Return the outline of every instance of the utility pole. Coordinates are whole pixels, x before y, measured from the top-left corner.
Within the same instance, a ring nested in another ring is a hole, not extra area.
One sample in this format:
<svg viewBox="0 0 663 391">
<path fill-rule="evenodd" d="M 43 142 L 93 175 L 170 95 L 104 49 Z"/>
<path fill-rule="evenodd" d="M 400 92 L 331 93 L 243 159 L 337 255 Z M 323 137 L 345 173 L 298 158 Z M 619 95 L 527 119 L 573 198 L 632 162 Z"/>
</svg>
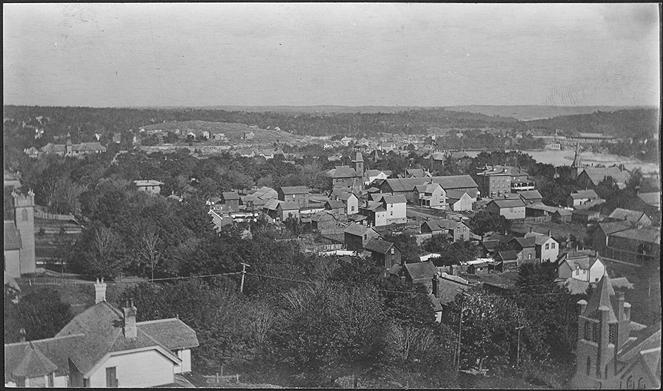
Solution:
<svg viewBox="0 0 663 391">
<path fill-rule="evenodd" d="M 240 288 L 240 293 L 243 293 L 243 289 L 245 277 L 246 271 L 246 267 L 251 265 L 242 262 L 241 264 L 242 266 L 242 272 Z"/>
<path fill-rule="evenodd" d="M 517 327 L 516 327 L 518 334 L 517 355 L 517 359 L 516 366 L 519 366 L 520 356 L 520 339 L 521 331 L 524 326 L 519 326 Z"/>
<path fill-rule="evenodd" d="M 462 319 L 464 307 L 464 299 L 465 295 L 464 292 L 461 292 L 461 307 L 459 315 L 458 341 L 457 345 L 456 354 L 456 371 L 460 371 L 460 363 L 461 345 L 462 323 Z"/>
</svg>

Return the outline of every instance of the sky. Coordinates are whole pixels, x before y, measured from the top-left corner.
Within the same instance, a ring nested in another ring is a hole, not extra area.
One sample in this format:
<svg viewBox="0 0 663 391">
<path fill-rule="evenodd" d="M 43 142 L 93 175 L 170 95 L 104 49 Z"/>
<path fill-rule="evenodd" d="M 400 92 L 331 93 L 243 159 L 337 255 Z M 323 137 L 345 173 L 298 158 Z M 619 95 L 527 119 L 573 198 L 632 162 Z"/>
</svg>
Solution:
<svg viewBox="0 0 663 391">
<path fill-rule="evenodd" d="M 3 95 L 5 104 L 67 106 L 125 107 L 142 106 L 286 105 L 405 106 L 498 105 L 660 105 L 659 13 L 657 4 L 534 4 L 290 3 L 218 4 L 128 3 L 122 4 L 3 4 Z"/>
</svg>

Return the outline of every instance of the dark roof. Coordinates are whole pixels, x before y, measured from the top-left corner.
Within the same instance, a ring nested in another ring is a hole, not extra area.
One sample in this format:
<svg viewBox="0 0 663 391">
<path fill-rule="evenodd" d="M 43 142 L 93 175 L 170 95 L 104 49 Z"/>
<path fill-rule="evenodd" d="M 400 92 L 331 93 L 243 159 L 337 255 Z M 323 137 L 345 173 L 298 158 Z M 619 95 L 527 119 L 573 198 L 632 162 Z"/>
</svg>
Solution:
<svg viewBox="0 0 663 391">
<path fill-rule="evenodd" d="M 406 263 L 404 266 L 412 280 L 416 282 L 416 281 L 420 280 L 431 279 L 437 274 L 437 268 L 429 261 L 424 262 Z"/>
<path fill-rule="evenodd" d="M 174 318 L 149 321 L 138 322 L 137 327 L 145 332 L 166 347 L 172 350 L 190 348 L 199 346 L 196 334 L 194 330 L 179 319 Z"/>
<path fill-rule="evenodd" d="M 599 198 L 597 193 L 594 190 L 591 189 L 587 190 L 580 190 L 576 192 L 570 194 L 571 199 L 586 199 L 584 198 L 591 199 L 595 199 Z"/>
<path fill-rule="evenodd" d="M 473 190 L 468 190 L 468 195 L 475 198 L 477 185 L 475 181 L 468 175 L 460 175 L 456 176 L 436 176 L 428 178 L 407 178 L 387 179 L 386 181 L 394 192 L 412 191 L 418 185 L 423 185 L 427 183 L 439 183 L 445 191 L 451 189 L 463 189 L 467 188 Z"/>
<path fill-rule="evenodd" d="M 608 309 L 608 322 L 613 322 L 617 321 L 611 301 L 610 297 L 615 295 L 615 293 L 610 282 L 610 278 L 605 273 L 598 284 L 596 289 L 592 294 L 582 315 L 588 317 L 598 317 L 600 309 Z"/>
<path fill-rule="evenodd" d="M 330 209 L 344 209 L 345 205 L 344 204 L 341 200 L 328 200 L 327 202 L 326 200 L 325 206 L 327 206 L 328 205 Z"/>
<path fill-rule="evenodd" d="M 515 241 L 522 248 L 534 247 L 537 240 L 533 237 L 517 237 L 512 239 L 512 241 Z"/>
<path fill-rule="evenodd" d="M 58 367 L 31 343 L 29 342 L 24 346 L 20 361 L 13 366 L 11 373 L 12 377 L 31 377 L 44 376 L 56 371 Z"/>
<path fill-rule="evenodd" d="M 584 209 L 576 209 L 571 213 L 574 215 L 582 215 L 586 216 L 597 215 L 599 214 L 599 211 L 596 211 Z"/>
<path fill-rule="evenodd" d="M 238 193 L 236 192 L 222 192 L 222 198 L 227 201 L 228 200 L 239 200 L 240 198 Z"/>
<path fill-rule="evenodd" d="M 305 186 L 285 186 L 280 188 L 281 192 L 284 194 L 296 194 L 309 193 L 309 188 Z"/>
<path fill-rule="evenodd" d="M 588 167 L 583 169 L 583 171 L 589 178 L 594 185 L 597 185 L 607 177 L 611 176 L 616 183 L 625 183 L 631 175 L 627 171 L 623 171 L 616 167 L 605 167 L 601 168 L 597 167 Z"/>
<path fill-rule="evenodd" d="M 463 291 L 468 289 L 470 287 L 466 284 L 463 284 L 457 281 L 442 277 L 438 277 L 438 300 L 442 305 L 446 305 L 454 301 L 459 291 Z"/>
<path fill-rule="evenodd" d="M 554 214 L 558 214 L 561 216 L 565 216 L 572 215 L 572 212 L 573 211 L 562 208 L 557 208 Z"/>
<path fill-rule="evenodd" d="M 518 252 L 514 250 L 504 250 L 498 252 L 498 255 L 502 261 L 505 261 L 516 260 Z"/>
<path fill-rule="evenodd" d="M 456 200 L 460 199 L 463 195 L 468 193 L 468 191 L 464 190 L 455 189 L 451 189 L 446 191 L 447 198 L 450 199 L 454 199 Z M 471 197 L 469 194 L 467 196 Z"/>
<path fill-rule="evenodd" d="M 379 239 L 370 239 L 364 247 L 367 251 L 376 252 L 382 254 L 387 254 L 388 252 L 394 245 L 393 243 Z"/>
<path fill-rule="evenodd" d="M 421 225 L 427 225 L 433 231 L 438 231 L 454 229 L 461 223 L 454 220 L 446 219 L 432 219 L 425 222 Z"/>
<path fill-rule="evenodd" d="M 4 250 L 17 250 L 21 248 L 21 239 L 20 234 L 13 221 L 4 221 Z"/>
<path fill-rule="evenodd" d="M 488 204 L 493 203 L 501 209 L 502 208 L 524 207 L 525 203 L 519 198 L 517 199 L 495 199 L 489 202 L 490 203 Z"/>
</svg>

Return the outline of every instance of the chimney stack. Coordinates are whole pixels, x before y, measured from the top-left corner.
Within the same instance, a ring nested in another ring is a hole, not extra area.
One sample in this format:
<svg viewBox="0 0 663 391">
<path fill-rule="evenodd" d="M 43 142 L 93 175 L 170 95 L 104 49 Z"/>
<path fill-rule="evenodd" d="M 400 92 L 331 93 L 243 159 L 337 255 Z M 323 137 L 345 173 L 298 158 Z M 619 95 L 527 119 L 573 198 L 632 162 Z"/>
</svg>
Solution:
<svg viewBox="0 0 663 391">
<path fill-rule="evenodd" d="M 137 335 L 136 317 L 137 311 L 136 307 L 134 305 L 132 298 L 122 309 L 123 314 L 124 322 L 123 330 L 125 338 L 130 339 L 136 339 Z"/>
<path fill-rule="evenodd" d="M 630 318 L 631 304 L 625 301 L 623 309 L 624 313 L 624 320 L 629 320 L 630 322 Z"/>
<path fill-rule="evenodd" d="M 618 308 L 618 312 L 617 317 L 619 322 L 620 321 L 624 320 L 625 315 L 624 310 L 625 299 L 625 295 L 623 291 L 618 291 L 616 292 L 617 298 Z"/>
<path fill-rule="evenodd" d="M 436 297 L 438 297 L 439 287 L 439 280 L 437 274 L 435 274 L 432 279 L 432 294 Z"/>
<path fill-rule="evenodd" d="M 101 279 L 97 279 L 94 285 L 95 289 L 95 304 L 97 304 L 103 301 L 106 301 L 106 284 L 104 283 L 103 276 Z"/>
<path fill-rule="evenodd" d="M 548 231 L 548 237 L 551 237 L 552 239 L 552 234 L 550 228 Z"/>
</svg>

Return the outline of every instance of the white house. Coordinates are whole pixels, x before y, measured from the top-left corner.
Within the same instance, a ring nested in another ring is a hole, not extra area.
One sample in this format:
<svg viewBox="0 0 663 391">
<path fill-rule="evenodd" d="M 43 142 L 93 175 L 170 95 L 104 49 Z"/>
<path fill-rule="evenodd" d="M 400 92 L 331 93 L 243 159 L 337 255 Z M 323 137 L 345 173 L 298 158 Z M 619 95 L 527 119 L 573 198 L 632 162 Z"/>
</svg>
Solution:
<svg viewBox="0 0 663 391">
<path fill-rule="evenodd" d="M 332 199 L 337 200 L 341 200 L 345 206 L 347 215 L 359 214 L 359 201 L 358 197 L 354 194 L 349 192 L 340 192 L 338 193 L 332 193 Z"/>
<path fill-rule="evenodd" d="M 387 224 L 399 223 L 403 223 L 407 222 L 406 209 L 406 199 L 404 195 L 384 195 L 381 199 L 382 204 L 387 213 L 386 214 Z"/>
<path fill-rule="evenodd" d="M 573 278 L 574 279 L 591 283 L 598 282 L 605 272 L 605 266 L 597 256 L 593 256 L 585 255 L 586 256 L 568 257 L 561 262 L 558 268 L 558 276 L 563 279 Z"/>
<path fill-rule="evenodd" d="M 198 346 L 196 332 L 179 319 L 174 318 L 140 322 L 136 321 L 137 308 L 129 302 L 120 310 L 105 301 L 105 283 L 98 281 L 95 285 L 95 304 L 75 317 L 53 338 L 5 344 L 5 386 L 32 387 L 90 387 L 97 388 L 174 386 L 177 374 L 191 371 L 191 349 Z M 179 381 L 185 380 L 178 376 Z"/>
<path fill-rule="evenodd" d="M 138 190 L 154 194 L 159 194 L 162 186 L 165 184 L 159 181 L 153 180 L 133 180 L 134 183 Z"/>
<path fill-rule="evenodd" d="M 373 181 L 380 179 L 387 179 L 392 173 L 391 171 L 375 170 L 367 170 L 365 173 L 365 179 L 366 177 L 365 183 L 364 181 L 365 186 L 369 186 Z"/>
<path fill-rule="evenodd" d="M 447 202 L 451 210 L 456 212 L 465 211 L 471 211 L 475 200 L 464 190 L 450 190 L 446 192 L 447 198 Z"/>
<path fill-rule="evenodd" d="M 535 237 L 535 242 L 536 258 L 543 262 L 556 262 L 559 254 L 559 243 L 549 235 L 551 234 L 546 235 L 539 233 L 533 232 L 525 234 L 525 237 Z"/>
</svg>

